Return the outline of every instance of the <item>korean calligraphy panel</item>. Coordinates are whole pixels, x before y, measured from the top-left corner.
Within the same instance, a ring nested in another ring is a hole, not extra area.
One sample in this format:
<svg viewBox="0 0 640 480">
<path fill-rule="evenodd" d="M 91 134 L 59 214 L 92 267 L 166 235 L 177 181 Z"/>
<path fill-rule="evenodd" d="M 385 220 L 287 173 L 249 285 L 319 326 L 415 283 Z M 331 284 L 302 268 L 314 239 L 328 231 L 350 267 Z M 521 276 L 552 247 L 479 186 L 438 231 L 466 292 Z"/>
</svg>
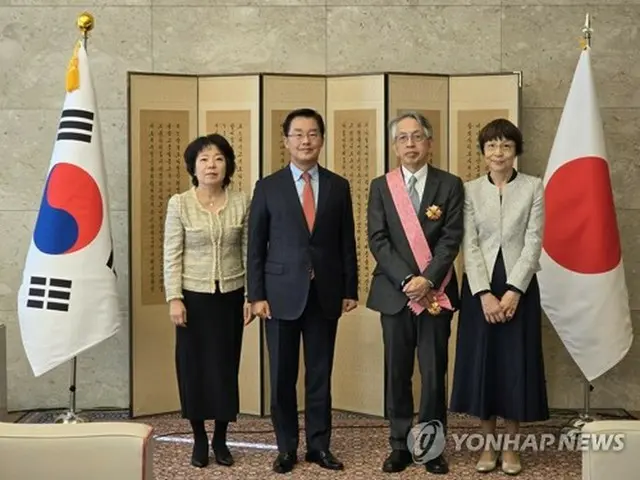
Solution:
<svg viewBox="0 0 640 480">
<path fill-rule="evenodd" d="M 271 164 L 270 172 L 274 172 L 284 167 L 289 161 L 288 155 L 284 143 L 284 137 L 282 127 L 282 125 L 289 111 L 287 110 L 271 110 L 271 151 L 269 157 L 265 158 L 265 162 Z"/>
<path fill-rule="evenodd" d="M 217 133 L 225 137 L 234 150 L 236 158 L 236 169 L 230 187 L 236 189 L 241 189 L 250 195 L 252 187 L 251 178 L 251 154 L 252 150 L 251 119 L 251 110 L 206 111 L 206 129 L 208 133 Z"/>
<path fill-rule="evenodd" d="M 376 109 L 364 109 L 362 110 L 346 110 L 336 111 L 333 121 L 334 155 L 334 167 L 335 171 L 350 181 L 354 213 L 357 247 L 359 290 L 359 298 L 361 303 L 365 303 L 368 295 L 374 261 L 368 247 L 367 234 L 367 207 L 370 183 L 376 175 L 376 163 L 371 160 L 376 158 Z"/>
<path fill-rule="evenodd" d="M 355 222 L 359 288 L 359 307 L 345 315 L 345 319 L 340 322 L 335 352 L 335 362 L 342 366 L 334 374 L 333 398 L 335 408 L 374 415 L 384 415 L 384 352 L 380 328 L 372 328 L 379 320 L 379 314 L 365 307 L 375 262 L 368 248 L 367 213 L 370 180 L 385 173 L 385 74 L 367 75 L 337 76 L 327 78 L 327 167 L 348 180 L 350 184 Z"/>
<path fill-rule="evenodd" d="M 140 171 L 139 186 L 141 193 L 141 229 L 143 233 L 139 252 L 141 256 L 141 270 L 146 272 L 147 279 L 142 285 L 141 300 L 144 305 L 165 305 L 165 299 L 163 269 L 163 240 L 164 222 L 168 200 L 174 194 L 189 188 L 191 180 L 184 167 L 183 153 L 189 141 L 189 111 L 140 110 Z"/>
<path fill-rule="evenodd" d="M 191 188 L 191 180 L 184 167 L 183 154 L 187 144 L 197 135 L 197 78 L 171 75 L 129 73 L 128 95 L 129 125 L 127 138 L 129 143 L 129 228 L 130 333 L 131 375 L 130 379 L 131 411 L 134 417 L 176 411 L 179 407 L 179 398 L 175 378 L 175 365 L 173 359 L 175 330 L 168 318 L 168 308 L 164 296 L 163 255 L 164 225 L 167 203 L 171 195 Z"/>
</svg>

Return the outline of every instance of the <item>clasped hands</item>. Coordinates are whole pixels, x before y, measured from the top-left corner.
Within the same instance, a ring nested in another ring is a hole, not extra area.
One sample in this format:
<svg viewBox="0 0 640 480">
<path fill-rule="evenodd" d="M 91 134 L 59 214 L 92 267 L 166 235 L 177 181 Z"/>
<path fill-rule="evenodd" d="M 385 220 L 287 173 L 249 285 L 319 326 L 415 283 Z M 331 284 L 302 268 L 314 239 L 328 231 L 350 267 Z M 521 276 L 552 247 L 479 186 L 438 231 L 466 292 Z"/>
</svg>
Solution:
<svg viewBox="0 0 640 480">
<path fill-rule="evenodd" d="M 423 299 L 428 296 L 431 291 L 431 286 L 429 282 L 425 277 L 421 276 L 415 276 L 407 282 L 403 288 L 403 291 L 408 297 L 411 301 L 419 302 Z"/>
<path fill-rule="evenodd" d="M 482 308 L 487 322 L 494 324 L 499 323 L 504 323 L 511 320 L 513 317 L 517 308 L 520 298 L 520 294 L 517 292 L 509 290 L 499 299 L 491 293 L 482 294 L 481 299 Z"/>
</svg>

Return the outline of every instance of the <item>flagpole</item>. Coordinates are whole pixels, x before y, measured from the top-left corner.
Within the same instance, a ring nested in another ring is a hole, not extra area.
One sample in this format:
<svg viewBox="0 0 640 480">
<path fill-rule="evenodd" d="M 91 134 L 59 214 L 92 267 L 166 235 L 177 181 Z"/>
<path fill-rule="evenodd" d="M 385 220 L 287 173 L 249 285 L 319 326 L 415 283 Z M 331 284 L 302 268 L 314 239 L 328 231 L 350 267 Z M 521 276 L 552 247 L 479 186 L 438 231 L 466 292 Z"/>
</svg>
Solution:
<svg viewBox="0 0 640 480">
<path fill-rule="evenodd" d="M 575 431 L 575 429 L 582 429 L 585 423 L 591 422 L 595 420 L 591 415 L 590 410 L 590 394 L 594 387 L 586 378 L 583 378 L 583 409 L 577 418 L 572 419 L 569 423 L 569 427 L 565 427 L 564 430 L 569 431 Z M 584 26 L 582 28 L 582 46 L 583 50 L 590 49 L 593 30 L 591 26 L 591 18 L 589 13 L 586 13 L 585 22 Z"/>
<path fill-rule="evenodd" d="M 70 383 L 69 389 L 70 395 L 69 406 L 69 410 L 63 413 L 56 418 L 54 423 L 64 423 L 68 424 L 75 423 L 84 423 L 88 420 L 80 416 L 76 411 L 76 392 L 77 370 L 77 356 L 74 356 L 71 362 Z M 84 12 L 78 16 L 76 22 L 78 29 L 82 32 L 84 49 L 87 49 L 88 33 L 94 28 L 94 16 L 87 12 Z"/>
<path fill-rule="evenodd" d="M 590 15 L 588 12 L 585 19 L 585 23 L 582 29 L 584 44 L 584 48 L 590 48 L 591 46 L 591 39 L 593 31 L 591 27 L 591 20 Z"/>
<path fill-rule="evenodd" d="M 593 387 L 589 381 L 585 378 L 583 379 L 584 399 L 584 408 L 583 413 L 578 417 L 581 424 L 593 421 L 593 419 L 590 414 L 590 394 L 593 389 Z M 585 19 L 585 23 L 582 29 L 583 39 L 583 49 L 591 49 L 591 41 L 593 30 L 591 26 L 591 18 L 589 13 L 587 11 Z"/>
</svg>

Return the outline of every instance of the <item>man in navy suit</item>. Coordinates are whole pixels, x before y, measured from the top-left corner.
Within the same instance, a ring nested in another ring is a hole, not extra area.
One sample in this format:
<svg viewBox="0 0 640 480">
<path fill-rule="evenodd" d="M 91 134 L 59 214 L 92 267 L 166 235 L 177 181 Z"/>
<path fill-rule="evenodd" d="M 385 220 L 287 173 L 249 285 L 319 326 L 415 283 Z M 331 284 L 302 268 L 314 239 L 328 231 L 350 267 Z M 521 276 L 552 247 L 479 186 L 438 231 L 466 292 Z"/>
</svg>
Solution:
<svg viewBox="0 0 640 480">
<path fill-rule="evenodd" d="M 341 470 L 344 465 L 330 452 L 331 420 L 331 380 L 337 324 L 340 316 L 356 307 L 358 286 L 355 232 L 350 187 L 347 180 L 318 165 L 318 158 L 324 144 L 325 126 L 322 117 L 312 109 L 301 109 L 290 112 L 283 124 L 284 142 L 290 156 L 289 166 L 258 181 L 255 187 L 250 211 L 247 261 L 248 297 L 253 313 L 265 321 L 270 364 L 271 398 L 271 416 L 276 435 L 279 453 L 273 465 L 274 472 L 285 473 L 291 471 L 297 461 L 298 435 L 298 415 L 296 386 L 298 374 L 300 335 L 304 341 L 305 383 L 305 420 L 307 451 L 305 459 L 328 469 Z"/>
</svg>

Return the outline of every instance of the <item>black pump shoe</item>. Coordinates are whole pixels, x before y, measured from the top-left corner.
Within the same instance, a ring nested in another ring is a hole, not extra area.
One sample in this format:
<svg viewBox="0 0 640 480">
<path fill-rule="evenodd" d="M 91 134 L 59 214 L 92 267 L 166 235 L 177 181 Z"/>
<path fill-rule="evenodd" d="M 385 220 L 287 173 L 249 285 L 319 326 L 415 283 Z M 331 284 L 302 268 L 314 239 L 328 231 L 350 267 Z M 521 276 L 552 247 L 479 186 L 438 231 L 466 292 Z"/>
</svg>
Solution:
<svg viewBox="0 0 640 480">
<path fill-rule="evenodd" d="M 220 465 L 227 466 L 231 466 L 235 463 L 233 457 L 226 444 L 215 444 L 212 446 L 216 463 Z"/>
<path fill-rule="evenodd" d="M 193 451 L 192 453 L 191 464 L 196 467 L 203 468 L 207 466 L 209 462 L 209 445 L 205 436 L 204 439 L 200 438 L 196 438 L 194 441 Z"/>
</svg>

